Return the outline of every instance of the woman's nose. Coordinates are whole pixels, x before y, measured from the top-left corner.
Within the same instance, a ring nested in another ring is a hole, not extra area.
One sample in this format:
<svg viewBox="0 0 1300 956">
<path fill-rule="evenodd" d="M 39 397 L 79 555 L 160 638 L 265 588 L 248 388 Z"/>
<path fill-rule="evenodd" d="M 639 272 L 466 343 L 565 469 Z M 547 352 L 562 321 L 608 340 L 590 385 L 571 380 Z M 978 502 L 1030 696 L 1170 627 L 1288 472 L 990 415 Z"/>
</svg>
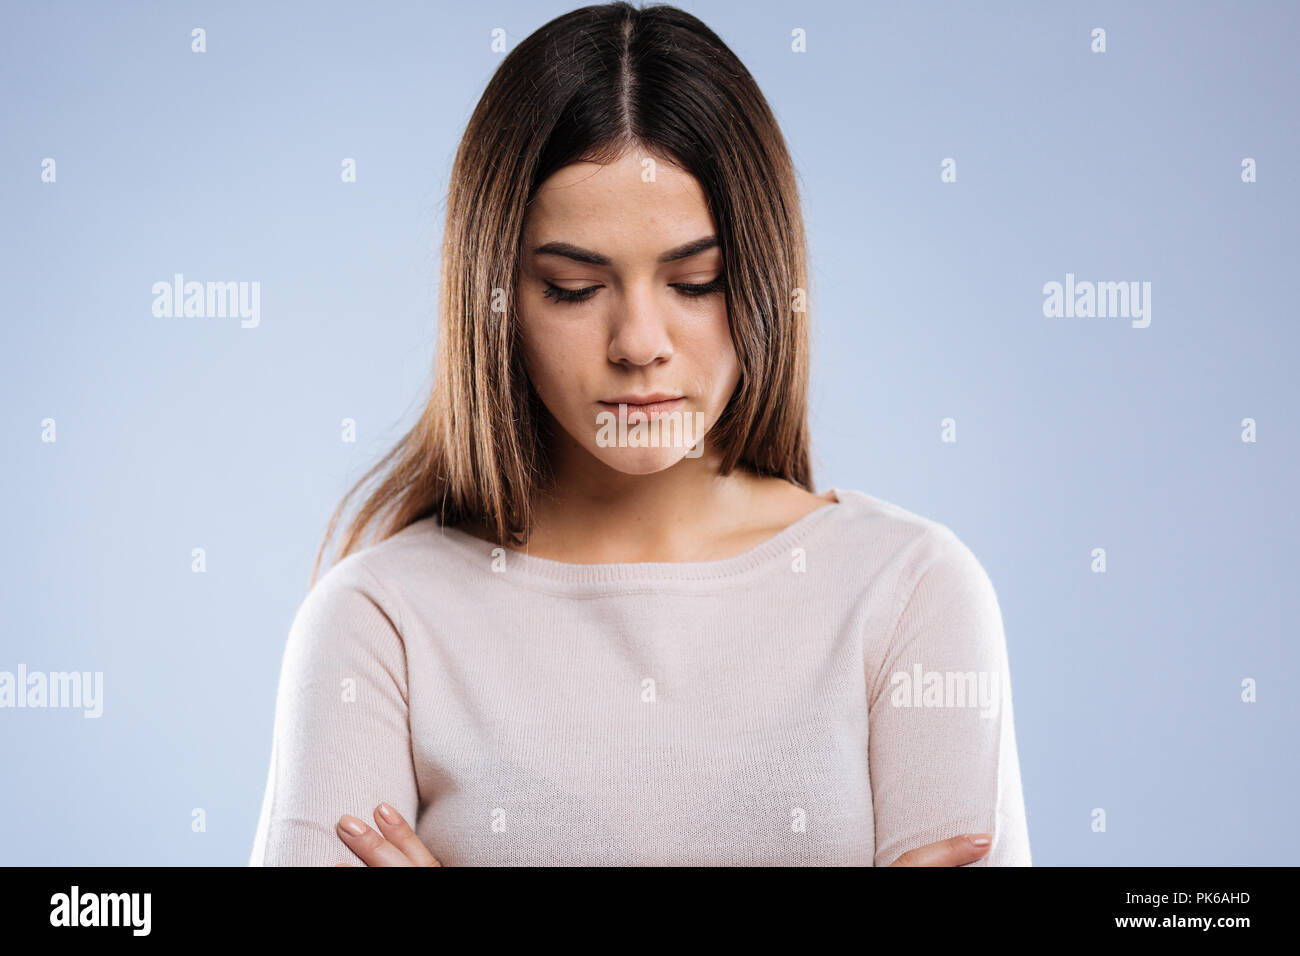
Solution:
<svg viewBox="0 0 1300 956">
<path fill-rule="evenodd" d="M 611 362 L 641 366 L 667 360 L 673 353 L 667 314 L 662 303 L 656 303 L 648 290 L 629 292 L 611 323 L 608 355 Z"/>
</svg>

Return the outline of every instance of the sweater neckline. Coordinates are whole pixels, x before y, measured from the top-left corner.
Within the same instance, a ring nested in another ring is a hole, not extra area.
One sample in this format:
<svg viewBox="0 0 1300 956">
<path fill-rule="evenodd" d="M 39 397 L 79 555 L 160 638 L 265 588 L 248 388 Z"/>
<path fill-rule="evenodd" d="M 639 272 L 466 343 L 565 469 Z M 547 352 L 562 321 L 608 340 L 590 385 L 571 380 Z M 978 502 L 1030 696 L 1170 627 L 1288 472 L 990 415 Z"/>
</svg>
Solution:
<svg viewBox="0 0 1300 956">
<path fill-rule="evenodd" d="M 538 557 L 510 548 L 504 549 L 505 577 L 549 581 L 566 587 L 592 585 L 616 586 L 644 582 L 717 582 L 742 576 L 763 566 L 771 559 L 783 553 L 825 521 L 828 514 L 843 512 L 848 506 L 845 491 L 832 487 L 830 491 L 834 500 L 823 504 L 787 526 L 773 536 L 736 555 L 713 560 L 684 562 L 634 562 L 583 564 Z M 492 562 L 498 546 L 455 527 L 437 526 L 445 538 L 473 554 L 475 561 Z"/>
</svg>

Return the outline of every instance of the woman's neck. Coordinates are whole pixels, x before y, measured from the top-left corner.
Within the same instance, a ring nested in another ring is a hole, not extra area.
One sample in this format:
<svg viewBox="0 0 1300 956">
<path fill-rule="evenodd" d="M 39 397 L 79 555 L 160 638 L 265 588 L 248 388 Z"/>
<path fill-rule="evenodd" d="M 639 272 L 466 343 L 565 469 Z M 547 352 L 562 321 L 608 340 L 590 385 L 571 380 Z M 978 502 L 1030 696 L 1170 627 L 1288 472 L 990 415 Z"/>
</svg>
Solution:
<svg viewBox="0 0 1300 956">
<path fill-rule="evenodd" d="M 534 525 L 524 550 L 534 556 L 573 563 L 688 562 L 718 560 L 741 553 L 780 533 L 783 529 L 834 498 L 816 496 L 782 479 L 757 475 L 740 466 L 727 476 L 718 475 L 718 457 L 707 455 L 697 459 L 683 459 L 670 468 L 648 475 L 627 475 L 589 458 L 582 465 L 560 464 L 550 491 L 538 495 L 534 505 Z"/>
</svg>

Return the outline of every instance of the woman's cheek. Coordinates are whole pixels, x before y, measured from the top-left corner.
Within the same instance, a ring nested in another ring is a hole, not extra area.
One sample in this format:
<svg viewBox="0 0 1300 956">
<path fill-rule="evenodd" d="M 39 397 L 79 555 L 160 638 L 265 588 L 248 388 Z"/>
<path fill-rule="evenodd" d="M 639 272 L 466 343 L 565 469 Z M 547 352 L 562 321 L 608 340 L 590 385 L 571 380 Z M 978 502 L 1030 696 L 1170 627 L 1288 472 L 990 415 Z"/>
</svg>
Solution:
<svg viewBox="0 0 1300 956">
<path fill-rule="evenodd" d="M 588 402 L 584 393 L 582 366 L 575 355 L 565 348 L 565 343 L 553 339 L 544 346 L 531 351 L 526 360 L 527 371 L 534 388 L 551 414 L 568 430 L 578 435 L 595 428 L 595 422 L 582 421 Z"/>
</svg>

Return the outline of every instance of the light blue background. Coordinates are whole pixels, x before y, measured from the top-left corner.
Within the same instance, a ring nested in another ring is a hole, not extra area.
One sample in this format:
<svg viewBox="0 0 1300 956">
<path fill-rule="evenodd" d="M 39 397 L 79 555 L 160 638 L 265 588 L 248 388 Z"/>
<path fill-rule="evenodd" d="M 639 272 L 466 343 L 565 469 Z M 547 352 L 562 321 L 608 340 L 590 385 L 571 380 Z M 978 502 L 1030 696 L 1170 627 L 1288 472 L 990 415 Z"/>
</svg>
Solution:
<svg viewBox="0 0 1300 956">
<path fill-rule="evenodd" d="M 801 3 L 683 3 L 720 34 L 754 73 L 783 126 L 800 172 L 814 263 L 814 430 L 818 485 L 857 488 L 948 524 L 969 544 L 995 581 L 1007 628 L 1021 764 L 1035 864 L 1295 864 L 1300 841 L 1296 817 L 1297 403 L 1297 6 L 1259 3 Z M 27 864 L 229 864 L 247 862 L 265 784 L 279 659 L 328 517 L 340 496 L 412 423 L 429 385 L 442 208 L 452 157 L 469 114 L 501 56 L 489 49 L 492 28 L 505 28 L 510 46 L 575 3 L 86 3 L 7 4 L 0 16 L 0 274 L 5 296 L 0 382 L 4 448 L 3 669 L 104 671 L 106 707 L 98 721 L 71 711 L 0 710 L 0 862 Z M 178 272 L 197 280 L 261 281 L 261 322 L 153 317 L 151 285 Z M 1151 281 L 1152 321 L 1044 318 L 1042 286 L 1070 272 L 1082 279 Z M 360 423 L 355 446 L 339 441 L 341 418 Z M 342 158 L 357 158 L 358 183 L 340 183 Z M 192 547 L 207 549 L 207 574 L 190 572 Z M 192 27 L 206 28 L 208 52 L 190 53 Z M 958 183 L 939 182 L 943 158 L 957 159 Z M 958 442 L 939 442 L 939 421 L 956 419 Z M 1240 161 L 1257 159 L 1259 182 L 1241 183 Z M 1108 572 L 1090 572 L 1092 548 L 1107 548 Z M 1239 701 L 1244 677 L 1258 680 L 1258 703 Z M 1095 26 L 1108 30 L 1108 52 L 1089 52 Z M 1258 443 L 1240 441 L 1242 418 L 1257 419 Z M 43 418 L 57 419 L 57 444 L 39 441 Z M 40 182 L 42 158 L 57 160 L 57 184 Z M 808 52 L 790 52 L 792 28 L 808 31 Z M 1107 810 L 1107 833 L 1090 831 L 1092 808 Z M 207 811 L 207 832 L 190 832 L 194 807 Z"/>
</svg>

